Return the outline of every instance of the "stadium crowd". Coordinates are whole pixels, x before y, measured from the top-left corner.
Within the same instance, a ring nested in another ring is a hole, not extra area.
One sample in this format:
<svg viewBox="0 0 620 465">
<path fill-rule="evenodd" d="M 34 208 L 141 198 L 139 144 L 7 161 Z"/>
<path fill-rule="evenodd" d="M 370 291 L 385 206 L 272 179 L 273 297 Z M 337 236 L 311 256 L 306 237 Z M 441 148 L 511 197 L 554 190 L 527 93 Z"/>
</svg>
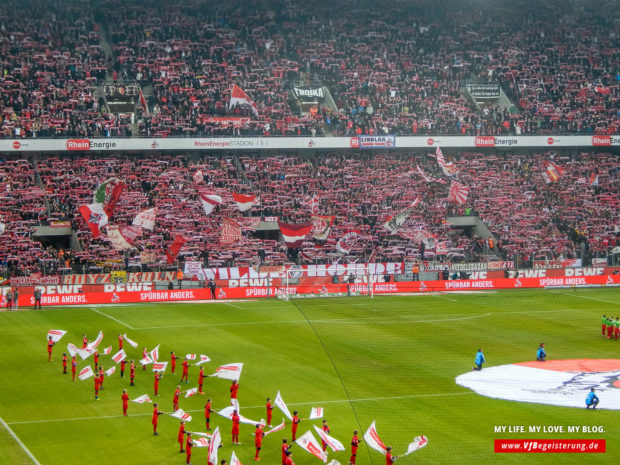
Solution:
<svg viewBox="0 0 620 465">
<path fill-rule="evenodd" d="M 620 92 L 617 69 L 620 52 L 616 27 L 619 13 L 613 2 L 495 2 L 487 6 L 455 1 L 377 2 L 361 1 L 322 2 L 310 9 L 302 1 L 229 1 L 210 8 L 199 2 L 131 2 L 107 0 L 88 7 L 81 3 L 8 0 L 0 5 L 0 50 L 3 57 L 0 73 L 1 137 L 59 137 L 271 135 L 430 134 L 480 134 L 617 133 L 620 120 L 618 113 Z M 134 127 L 126 116 L 109 113 L 97 88 L 107 82 L 139 82 L 147 98 Z M 463 86 L 467 81 L 500 83 L 513 106 L 477 105 L 463 95 Z M 312 113 L 300 113 L 290 91 L 293 85 L 325 86 L 330 89 L 336 108 L 324 104 Z M 247 107 L 229 106 L 231 84 L 238 84 L 257 105 L 257 115 Z M 232 116 L 250 118 L 235 126 L 212 118 Z"/>
<path fill-rule="evenodd" d="M 523 265 L 534 259 L 580 258 L 603 256 L 616 245 L 615 225 L 620 198 L 617 187 L 619 165 L 616 154 L 582 152 L 574 156 L 558 155 L 553 160 L 566 171 L 558 181 L 547 185 L 542 178 L 542 162 L 555 154 L 515 155 L 456 152 L 448 157 L 458 167 L 457 180 L 470 188 L 465 204 L 447 201 L 451 181 L 443 175 L 432 154 L 387 153 L 371 156 L 332 154 L 310 158 L 287 156 L 224 158 L 205 156 L 199 159 L 175 155 L 137 157 L 122 155 L 45 158 L 34 163 L 24 160 L 5 162 L 0 173 L 0 192 L 4 192 L 0 213 L 8 229 L 1 237 L 0 256 L 13 273 L 80 271 L 99 271 L 102 261 L 117 261 L 120 267 L 140 263 L 141 254 L 151 252 L 153 266 L 165 267 L 165 252 L 178 233 L 190 239 L 182 249 L 179 260 L 200 260 L 211 266 L 273 265 L 291 261 L 310 263 L 363 260 L 390 261 L 476 261 L 501 258 Z M 141 210 L 158 207 L 154 232 L 144 230 L 127 253 L 116 251 L 105 234 L 95 239 L 77 209 L 92 202 L 96 186 L 113 176 L 127 184 L 109 224 L 127 226 Z M 261 218 L 275 217 L 284 222 L 299 223 L 311 221 L 313 195 L 317 200 L 315 214 L 335 217 L 327 240 L 315 241 L 310 233 L 296 255 L 291 255 L 283 243 L 258 237 L 253 233 Z M 32 235 L 37 225 L 70 220 L 83 250 L 62 251 L 33 242 Z M 492 244 L 446 223 L 447 215 L 477 215 L 495 236 L 497 243 Z M 221 196 L 224 201 L 206 216 L 191 176 L 199 169 L 203 174 L 203 190 Z M 397 234 L 392 234 L 382 226 L 391 217 L 411 204 L 417 196 L 421 201 Z M 229 245 L 219 244 L 223 218 L 232 218 L 242 226 L 241 241 Z M 351 229 L 360 233 L 349 254 L 343 256 L 337 249 L 338 240 Z M 255 205 L 247 212 L 240 212 L 231 194 L 257 195 Z M 426 174 L 446 182 L 426 182 L 417 172 L 418 165 Z"/>
</svg>

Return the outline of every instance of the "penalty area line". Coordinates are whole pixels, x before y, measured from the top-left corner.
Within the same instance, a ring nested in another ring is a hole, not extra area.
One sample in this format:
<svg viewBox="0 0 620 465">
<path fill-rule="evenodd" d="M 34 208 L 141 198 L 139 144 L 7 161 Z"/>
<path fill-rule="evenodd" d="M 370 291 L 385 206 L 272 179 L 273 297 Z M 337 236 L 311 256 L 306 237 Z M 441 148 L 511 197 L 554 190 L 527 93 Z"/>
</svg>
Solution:
<svg viewBox="0 0 620 465">
<path fill-rule="evenodd" d="M 0 418 L 0 422 L 12 437 L 15 440 L 34 463 L 36 465 L 41 465 L 40 463 L 32 453 L 16 434 L 4 420 L 1 416 Z"/>
<path fill-rule="evenodd" d="M 317 401 L 294 403 L 286 404 L 293 406 L 302 406 L 322 404 L 330 404 L 354 402 L 367 402 L 393 400 L 399 400 L 421 398 L 427 398 L 453 396 L 467 395 L 476 394 L 472 391 L 465 391 L 463 392 L 425 394 L 417 394 L 398 396 L 376 397 L 370 398 L 348 399 L 341 399 L 322 401 Z M 8 425 L 14 425 L 58 422 L 75 421 L 92 420 L 118 418 L 126 418 L 122 415 L 111 415 L 109 416 L 77 417 L 75 418 L 53 419 L 40 420 L 20 421 L 5 423 L 3 422 L 8 429 Z M 152 412 L 146 413 L 129 414 L 128 417 L 133 417 L 152 416 Z M 244 409 L 264 409 L 265 405 L 256 405 L 254 406 L 243 406 Z M 204 412 L 204 409 L 190 409 L 185 412 L 192 413 Z"/>
<path fill-rule="evenodd" d="M 94 308 L 95 307 L 90 307 L 90 310 L 100 315 L 108 318 L 116 322 L 121 324 L 126 327 L 132 330 L 135 330 L 135 328 L 128 324 L 124 323 L 124 322 Z"/>
</svg>

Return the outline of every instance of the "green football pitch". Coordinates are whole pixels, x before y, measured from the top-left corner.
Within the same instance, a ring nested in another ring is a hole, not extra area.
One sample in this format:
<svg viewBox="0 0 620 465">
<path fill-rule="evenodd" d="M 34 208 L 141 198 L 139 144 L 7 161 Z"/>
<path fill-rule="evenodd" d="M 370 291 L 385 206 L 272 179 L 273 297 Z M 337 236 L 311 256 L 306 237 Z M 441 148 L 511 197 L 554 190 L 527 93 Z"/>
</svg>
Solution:
<svg viewBox="0 0 620 465">
<path fill-rule="evenodd" d="M 550 359 L 619 359 L 620 341 L 609 341 L 599 335 L 601 314 L 620 316 L 620 289 L 558 289 L 427 295 L 242 301 L 55 308 L 0 313 L 0 464 L 183 464 L 186 456 L 179 453 L 176 441 L 179 421 L 165 414 L 159 418 L 159 436 L 153 436 L 151 422 L 152 404 L 129 403 L 129 417 L 122 416 L 120 393 L 126 387 L 131 398 L 148 393 L 168 414 L 180 375 L 166 372 L 160 384 L 160 397 L 153 397 L 153 372 L 138 365 L 135 388 L 117 372 L 105 381 L 100 401 L 94 401 L 93 379 L 71 382 L 71 375 L 62 375 L 61 358 L 69 341 L 79 346 L 84 333 L 93 340 L 100 329 L 106 334 L 100 349 L 111 345 L 117 350 L 117 333 L 125 333 L 139 344 L 137 350 L 125 344 L 129 357 L 139 361 L 144 346 L 150 350 L 160 343 L 160 358 L 167 361 L 171 350 L 182 357 L 187 353 L 206 354 L 213 360 L 204 367 L 208 375 L 222 364 L 244 362 L 239 394 L 242 415 L 257 420 L 265 417 L 265 400 L 280 391 L 290 410 L 307 419 L 312 407 L 323 407 L 332 435 L 348 447 L 345 452 L 329 452 L 329 459 L 348 464 L 352 431 L 357 428 L 360 438 L 374 419 L 381 439 L 399 455 L 416 436 L 427 435 L 428 446 L 397 461 L 403 464 L 561 464 L 620 463 L 620 424 L 617 411 L 557 407 L 486 398 L 455 384 L 455 377 L 472 369 L 476 349 L 483 348 L 488 367 L 532 360 L 539 343 L 544 340 Z M 579 438 L 607 440 L 606 454 L 497 454 L 493 452 L 494 438 L 566 439 Z M 181 399 L 180 407 L 194 416 L 187 430 L 204 432 L 203 407 L 209 396 L 216 411 L 229 405 L 229 380 L 207 377 L 204 394 Z M 214 413 L 211 427 L 220 426 L 224 443 L 218 458 L 229 460 L 232 450 L 245 465 L 253 462 L 253 426 L 241 424 L 240 445 L 230 445 L 231 421 Z M 494 431 L 496 425 L 577 425 L 604 426 L 603 434 L 501 434 Z M 285 429 L 263 439 L 262 463 L 279 465 L 282 437 L 290 438 L 290 422 Z M 386 463 L 382 455 L 361 443 L 356 462 L 361 465 Z M 46 334 L 51 328 L 68 332 L 54 348 L 52 363 L 47 361 Z M 321 462 L 296 445 L 292 456 L 297 465 Z M 206 448 L 194 448 L 192 464 L 206 464 Z M 197 386 L 198 367 L 190 367 L 190 382 L 181 389 Z M 298 436 L 317 424 L 322 420 L 301 421 Z M 100 357 L 105 369 L 113 365 L 109 355 Z M 279 424 L 284 416 L 275 408 L 273 424 Z M 93 363 L 90 357 L 78 367 Z"/>
</svg>

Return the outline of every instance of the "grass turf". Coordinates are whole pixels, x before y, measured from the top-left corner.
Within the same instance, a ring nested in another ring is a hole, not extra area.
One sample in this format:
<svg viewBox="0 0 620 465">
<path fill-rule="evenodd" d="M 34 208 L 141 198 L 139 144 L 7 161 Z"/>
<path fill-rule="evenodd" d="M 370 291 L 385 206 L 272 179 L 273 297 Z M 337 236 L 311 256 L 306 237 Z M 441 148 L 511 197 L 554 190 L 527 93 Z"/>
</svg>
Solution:
<svg viewBox="0 0 620 465">
<path fill-rule="evenodd" d="M 152 435 L 151 420 L 152 404 L 129 404 L 129 417 L 122 417 L 120 395 L 125 387 L 132 398 L 142 394 L 153 395 L 153 374 L 138 367 L 135 388 L 116 373 L 105 381 L 100 401 L 94 401 L 93 379 L 73 383 L 69 375 L 61 375 L 61 355 L 69 341 L 79 345 L 83 332 L 93 339 L 101 328 L 106 336 L 100 348 L 112 345 L 116 352 L 119 331 L 138 342 L 138 349 L 126 349 L 137 362 L 144 346 L 150 349 L 160 343 L 160 358 L 167 360 L 172 349 L 181 357 L 186 353 L 204 353 L 213 360 L 205 366 L 205 373 L 212 373 L 215 367 L 229 362 L 245 362 L 239 395 L 243 416 L 258 420 L 265 417 L 265 400 L 280 390 L 291 411 L 299 409 L 301 418 L 307 418 L 311 407 L 322 406 L 334 437 L 345 444 L 348 451 L 328 454 L 343 464 L 348 463 L 351 432 L 357 428 L 361 435 L 374 419 L 382 439 L 400 454 L 417 434 L 428 435 L 429 445 L 398 463 L 491 464 L 619 463 L 620 428 L 615 411 L 596 411 L 512 402 L 481 397 L 455 384 L 454 377 L 471 369 L 478 346 L 483 348 L 489 366 L 532 360 L 539 342 L 545 342 L 550 358 L 617 358 L 620 344 L 600 338 L 600 314 L 620 314 L 620 289 L 520 290 L 495 293 L 313 299 L 193 304 L 150 304 L 122 306 L 47 309 L 43 311 L 4 312 L 0 314 L 0 415 L 41 464 L 184 464 L 176 442 L 179 421 L 166 415 L 160 417 L 159 438 Z M 493 438 L 606 438 L 606 454 L 493 454 Z M 205 431 L 202 410 L 207 397 L 211 397 L 216 411 L 228 405 L 230 381 L 208 377 L 205 386 L 206 394 L 180 400 L 180 407 L 194 415 L 188 430 Z M 495 434 L 494 425 L 603 425 L 604 434 Z M 230 421 L 214 414 L 211 427 L 220 426 L 224 442 L 219 458 L 229 459 L 232 449 L 244 464 L 253 463 L 253 426 L 241 425 L 241 446 L 230 446 Z M 4 428 L 0 428 L 0 463 L 33 463 Z M 261 462 L 279 465 L 281 438 L 290 436 L 290 423 L 284 431 L 264 438 Z M 164 412 L 171 412 L 173 391 L 180 379 L 179 366 L 175 376 L 168 371 L 160 384 L 160 397 L 155 398 Z M 47 362 L 45 338 L 49 328 L 69 331 L 54 349 L 53 362 Z M 383 456 L 361 444 L 357 464 L 384 464 Z M 313 456 L 294 446 L 294 461 L 299 465 L 318 463 Z M 193 463 L 206 463 L 206 449 L 194 448 Z M 185 389 L 196 386 L 198 368 L 192 367 Z M 322 421 L 302 421 L 298 435 Z M 114 362 L 102 355 L 103 366 L 108 369 Z M 284 417 L 276 408 L 274 425 Z"/>
</svg>

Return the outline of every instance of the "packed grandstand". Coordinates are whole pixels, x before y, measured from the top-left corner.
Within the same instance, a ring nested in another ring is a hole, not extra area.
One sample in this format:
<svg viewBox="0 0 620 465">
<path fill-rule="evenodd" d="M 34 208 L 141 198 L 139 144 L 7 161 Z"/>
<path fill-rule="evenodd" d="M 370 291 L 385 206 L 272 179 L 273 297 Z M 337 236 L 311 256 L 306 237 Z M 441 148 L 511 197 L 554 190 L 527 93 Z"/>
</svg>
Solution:
<svg viewBox="0 0 620 465">
<path fill-rule="evenodd" d="M 86 153 L 94 139 L 147 138 L 155 149 L 163 138 L 279 137 L 524 136 L 596 135 L 610 139 L 620 132 L 620 52 L 615 3 L 563 2 L 495 2 L 474 8 L 475 1 L 322 2 L 311 9 L 299 1 L 241 2 L 128 2 L 112 0 L 93 3 L 8 0 L 0 5 L 0 138 L 12 140 L 14 150 L 27 148 L 30 140 L 66 138 L 66 152 L 7 151 L 0 167 L 1 216 L 0 255 L 4 276 L 98 272 L 105 269 L 175 269 L 190 261 L 209 267 L 382 262 L 434 263 L 436 269 L 455 262 L 501 261 L 509 269 L 534 266 L 535 261 L 577 259 L 581 265 L 612 264 L 620 223 L 619 159 L 615 148 L 478 150 L 474 148 L 442 150 L 298 151 L 113 151 Z M 302 224 L 312 224 L 294 248 L 273 231 Z M 71 241 L 42 233 L 40 226 L 70 229 Z M 93 227 L 93 205 L 106 206 L 106 223 Z M 469 228 L 453 218 L 475 217 Z M 144 228 L 144 211 L 153 215 L 154 221 Z M 92 200 L 102 185 L 102 201 Z"/>
</svg>

